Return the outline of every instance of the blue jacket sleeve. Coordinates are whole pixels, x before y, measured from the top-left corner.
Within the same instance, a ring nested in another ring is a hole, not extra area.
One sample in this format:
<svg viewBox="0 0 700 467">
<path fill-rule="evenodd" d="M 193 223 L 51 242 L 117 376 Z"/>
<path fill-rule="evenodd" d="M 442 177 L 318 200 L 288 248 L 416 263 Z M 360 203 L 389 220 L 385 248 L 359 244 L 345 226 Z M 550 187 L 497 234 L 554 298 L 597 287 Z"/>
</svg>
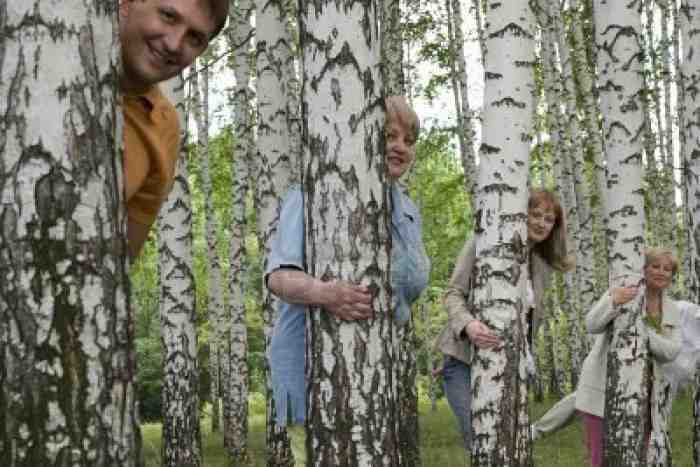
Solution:
<svg viewBox="0 0 700 467">
<path fill-rule="evenodd" d="M 293 186 L 288 192 L 283 202 L 277 231 L 269 253 L 265 273 L 265 278 L 272 272 L 282 267 L 292 267 L 305 271 L 304 262 L 304 211 L 302 194 L 300 186 Z"/>
</svg>

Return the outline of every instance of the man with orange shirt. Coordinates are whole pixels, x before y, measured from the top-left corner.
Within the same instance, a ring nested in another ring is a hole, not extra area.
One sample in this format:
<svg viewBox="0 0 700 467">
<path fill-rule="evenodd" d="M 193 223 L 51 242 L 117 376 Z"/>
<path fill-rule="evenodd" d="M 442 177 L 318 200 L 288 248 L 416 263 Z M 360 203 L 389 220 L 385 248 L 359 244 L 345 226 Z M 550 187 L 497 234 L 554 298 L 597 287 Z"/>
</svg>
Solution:
<svg viewBox="0 0 700 467">
<path fill-rule="evenodd" d="M 174 77 L 204 52 L 212 38 L 220 32 L 226 22 L 229 0 L 120 0 L 120 33 L 123 69 L 119 84 L 123 97 L 124 127 L 124 174 L 128 219 L 127 239 L 130 259 L 136 258 L 146 240 L 148 232 L 171 188 L 179 149 L 179 125 L 176 109 L 161 92 L 156 84 Z"/>
</svg>

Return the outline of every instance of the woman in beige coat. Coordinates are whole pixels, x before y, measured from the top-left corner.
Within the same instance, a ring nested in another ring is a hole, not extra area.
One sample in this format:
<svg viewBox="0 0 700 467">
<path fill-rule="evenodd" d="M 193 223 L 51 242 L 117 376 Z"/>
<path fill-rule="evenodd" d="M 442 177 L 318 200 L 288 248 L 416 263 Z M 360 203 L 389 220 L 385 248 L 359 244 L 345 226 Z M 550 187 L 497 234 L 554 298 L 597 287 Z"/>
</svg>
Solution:
<svg viewBox="0 0 700 467">
<path fill-rule="evenodd" d="M 583 364 L 581 376 L 575 398 L 575 407 L 582 414 L 586 433 L 586 443 L 590 453 L 592 467 L 602 466 L 603 424 L 607 362 L 611 329 L 609 325 L 618 315 L 622 305 L 633 299 L 637 293 L 637 286 L 613 288 L 601 298 L 586 316 L 586 325 L 589 333 L 597 335 L 594 345 Z M 651 248 L 646 250 L 644 273 L 646 284 L 646 321 L 649 327 L 649 350 L 654 361 L 653 370 L 654 386 L 655 390 L 651 397 L 661 397 L 669 384 L 659 364 L 664 364 L 673 361 L 679 353 L 681 344 L 680 312 L 675 302 L 664 294 L 669 286 L 679 264 L 670 249 Z M 655 433 L 667 433 L 668 413 L 652 413 L 651 424 Z"/>
<path fill-rule="evenodd" d="M 472 273 L 475 261 L 475 243 L 471 239 L 464 246 L 458 259 L 445 295 L 444 303 L 448 313 L 448 321 L 437 340 L 435 349 L 446 355 L 442 371 L 445 391 L 450 407 L 455 415 L 464 438 L 465 448 L 469 449 L 471 438 L 471 409 L 470 368 L 473 345 L 484 349 L 500 345 L 500 338 L 474 315 L 470 308 L 469 298 L 472 290 Z M 541 306 L 544 290 L 549 286 L 552 269 L 567 271 L 574 265 L 566 255 L 566 232 L 564 216 L 561 205 L 553 192 L 538 189 L 531 192 L 528 204 L 528 243 L 530 247 L 530 270 L 528 300 L 531 304 L 529 336 L 535 336 L 542 318 Z"/>
</svg>

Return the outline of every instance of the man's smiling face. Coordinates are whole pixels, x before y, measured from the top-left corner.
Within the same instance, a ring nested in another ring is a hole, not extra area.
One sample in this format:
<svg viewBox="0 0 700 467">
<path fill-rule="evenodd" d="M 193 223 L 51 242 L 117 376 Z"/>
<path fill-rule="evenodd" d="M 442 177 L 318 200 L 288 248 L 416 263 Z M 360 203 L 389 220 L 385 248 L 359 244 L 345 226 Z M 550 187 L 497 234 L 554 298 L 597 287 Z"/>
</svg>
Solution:
<svg viewBox="0 0 700 467">
<path fill-rule="evenodd" d="M 120 5 L 120 35 L 124 70 L 121 81 L 123 91 L 141 91 L 152 85 L 175 76 L 192 63 L 206 48 L 211 37 L 217 26 L 216 20 L 207 0 L 121 0 Z"/>
</svg>

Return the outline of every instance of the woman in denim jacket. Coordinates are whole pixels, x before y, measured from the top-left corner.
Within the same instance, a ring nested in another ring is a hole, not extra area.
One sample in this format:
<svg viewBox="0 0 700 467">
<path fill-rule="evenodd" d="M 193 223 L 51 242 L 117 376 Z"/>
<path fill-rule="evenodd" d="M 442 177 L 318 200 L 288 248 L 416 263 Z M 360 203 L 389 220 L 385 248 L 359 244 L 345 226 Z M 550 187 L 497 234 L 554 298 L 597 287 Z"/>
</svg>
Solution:
<svg viewBox="0 0 700 467">
<path fill-rule="evenodd" d="M 470 307 L 469 299 L 472 289 L 472 274 L 475 261 L 475 240 L 469 240 L 462 249 L 449 283 L 444 299 L 444 304 L 448 313 L 448 321 L 436 342 L 436 349 L 445 355 L 443 370 L 444 389 L 450 406 L 457 419 L 466 449 L 471 447 L 471 407 L 470 368 L 473 346 L 488 348 L 498 346 L 501 342 L 499 337 L 483 323 L 476 318 Z M 530 314 L 528 336 L 531 347 L 542 318 L 541 304 L 544 292 L 550 283 L 552 270 L 567 271 L 573 267 L 573 261 L 566 254 L 566 227 L 562 208 L 556 196 L 550 191 L 538 189 L 532 191 L 529 197 L 527 226 L 530 249 L 528 292 L 526 299 Z"/>
<path fill-rule="evenodd" d="M 280 300 L 278 305 L 279 315 L 274 328 L 269 355 L 278 426 L 303 424 L 305 417 L 306 392 L 305 369 L 305 322 L 307 306 L 318 306 L 342 320 L 362 320 L 371 316 L 371 295 L 366 287 L 342 281 L 323 281 L 304 272 L 304 211 L 301 188 L 296 186 L 290 189 L 283 202 L 277 235 L 273 243 L 265 273 L 268 287 Z M 420 215 L 417 208 L 396 183 L 411 165 L 415 157 L 416 141 L 419 130 L 419 119 L 403 97 L 393 96 L 386 99 L 386 122 L 385 127 L 387 172 L 391 183 L 392 208 L 391 219 L 392 249 L 391 266 L 392 305 L 396 322 L 401 325 L 408 321 L 411 306 L 428 284 L 429 263 L 422 240 Z M 304 450 L 300 446 L 304 433 L 297 427 L 290 429 L 296 462 L 303 465 Z"/>
</svg>

